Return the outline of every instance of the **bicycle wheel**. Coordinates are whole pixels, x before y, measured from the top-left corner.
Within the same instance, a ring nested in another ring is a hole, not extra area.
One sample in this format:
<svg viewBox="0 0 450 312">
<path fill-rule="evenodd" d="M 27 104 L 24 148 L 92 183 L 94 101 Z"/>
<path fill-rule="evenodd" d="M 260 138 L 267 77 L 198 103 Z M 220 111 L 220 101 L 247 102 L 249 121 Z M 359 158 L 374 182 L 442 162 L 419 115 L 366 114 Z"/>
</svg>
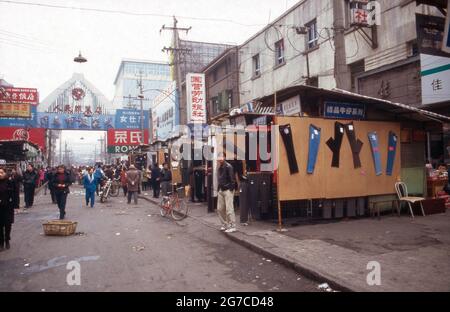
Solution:
<svg viewBox="0 0 450 312">
<path fill-rule="evenodd" d="M 117 197 L 119 195 L 120 191 L 120 187 L 118 185 L 114 185 L 114 183 L 111 187 L 110 192 L 110 196 L 113 197 Z"/>
<path fill-rule="evenodd" d="M 168 213 L 168 209 L 166 208 L 167 204 L 167 199 L 163 198 L 161 201 L 159 207 L 160 205 L 160 213 L 162 217 L 166 217 Z"/>
<path fill-rule="evenodd" d="M 185 201 L 183 200 L 174 200 L 172 203 L 172 209 L 171 214 L 173 219 L 177 221 L 179 221 L 187 217 L 188 209 L 188 207 Z"/>
</svg>

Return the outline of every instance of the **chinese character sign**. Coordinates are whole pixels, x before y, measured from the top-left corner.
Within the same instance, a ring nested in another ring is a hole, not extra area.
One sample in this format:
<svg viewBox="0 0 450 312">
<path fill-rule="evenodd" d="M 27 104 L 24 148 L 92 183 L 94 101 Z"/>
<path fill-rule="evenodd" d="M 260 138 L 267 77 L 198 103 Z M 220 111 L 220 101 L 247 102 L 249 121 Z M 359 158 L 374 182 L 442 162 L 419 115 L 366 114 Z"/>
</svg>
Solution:
<svg viewBox="0 0 450 312">
<path fill-rule="evenodd" d="M 38 94 L 37 89 L 23 88 L 4 88 L 0 94 L 0 103 L 13 104 L 25 104 L 38 105 L 39 101 L 39 97 Z"/>
<path fill-rule="evenodd" d="M 117 110 L 115 120 L 115 128 L 120 129 L 141 129 L 141 110 Z M 149 128 L 149 111 L 144 111 L 143 114 L 144 118 L 143 125 L 144 130 Z"/>
<path fill-rule="evenodd" d="M 94 130 L 105 131 L 109 129 L 114 127 L 114 117 L 111 115 L 101 115 L 87 116 L 84 114 L 67 114 L 49 113 L 45 113 L 39 112 L 37 115 L 37 126 L 41 128 L 51 129 L 72 130 Z"/>
<path fill-rule="evenodd" d="M 122 129 L 118 130 L 116 129 L 109 129 L 107 135 L 108 151 L 111 153 L 126 153 L 134 147 L 140 146 L 142 144 L 147 144 L 149 141 L 149 131 L 147 128 L 144 132 L 144 139 L 142 143 L 142 134 L 140 130 L 136 130 Z"/>
<path fill-rule="evenodd" d="M 186 89 L 187 93 L 187 105 L 188 123 L 206 123 L 206 103 L 205 80 L 205 74 L 191 73 L 187 75 L 186 81 L 187 87 Z"/>
<path fill-rule="evenodd" d="M 363 104 L 342 103 L 338 102 L 325 102 L 324 113 L 325 118 L 338 119 L 361 120 L 365 119 L 365 105 Z"/>
<path fill-rule="evenodd" d="M 421 54 L 421 69 L 422 91 L 422 104 L 431 104 L 443 102 L 450 100 L 450 58 L 425 54 Z"/>
<path fill-rule="evenodd" d="M 23 118 L 31 118 L 31 108 L 30 104 L 22 103 L 16 103 L 18 104 L 10 103 L 0 103 L 0 117 L 5 118 L 3 117 L 12 118 L 16 117 Z"/>
</svg>

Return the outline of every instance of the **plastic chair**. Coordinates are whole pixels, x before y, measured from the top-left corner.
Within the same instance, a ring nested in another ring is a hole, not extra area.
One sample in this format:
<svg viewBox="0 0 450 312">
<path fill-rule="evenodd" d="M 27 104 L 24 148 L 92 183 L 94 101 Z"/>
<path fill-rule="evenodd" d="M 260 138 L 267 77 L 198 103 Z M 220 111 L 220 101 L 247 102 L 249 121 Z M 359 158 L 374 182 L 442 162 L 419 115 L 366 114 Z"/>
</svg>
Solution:
<svg viewBox="0 0 450 312">
<path fill-rule="evenodd" d="M 408 196 L 408 192 L 406 184 L 403 182 L 398 182 L 395 184 L 395 188 L 401 205 L 402 202 L 407 202 L 409 207 L 412 218 L 414 218 L 415 217 L 412 209 L 412 204 L 419 202 L 420 204 L 423 216 L 426 216 L 424 210 L 422 203 L 425 199 L 426 198 L 418 197 L 412 197 Z"/>
</svg>

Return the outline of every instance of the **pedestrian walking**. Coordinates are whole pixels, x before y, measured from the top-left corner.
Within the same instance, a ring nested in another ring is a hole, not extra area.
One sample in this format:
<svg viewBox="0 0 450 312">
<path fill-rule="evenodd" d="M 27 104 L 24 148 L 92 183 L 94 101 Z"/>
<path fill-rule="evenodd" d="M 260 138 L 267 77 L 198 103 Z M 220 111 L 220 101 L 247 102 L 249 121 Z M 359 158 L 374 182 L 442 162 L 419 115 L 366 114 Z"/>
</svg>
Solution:
<svg viewBox="0 0 450 312">
<path fill-rule="evenodd" d="M 14 183 L 10 180 L 6 171 L 4 168 L 0 168 L 0 251 L 3 251 L 6 247 L 6 249 L 10 249 L 10 245 L 12 224 L 14 223 L 14 206 L 15 188 Z"/>
<path fill-rule="evenodd" d="M 169 168 L 169 164 L 168 163 L 164 163 L 163 166 L 163 168 L 161 172 L 161 185 L 162 195 L 165 196 L 172 192 L 172 173 Z"/>
<path fill-rule="evenodd" d="M 12 169 L 8 179 L 12 182 L 14 189 L 13 208 L 15 209 L 19 209 L 20 207 L 20 187 L 23 179 L 21 174 L 15 169 Z"/>
<path fill-rule="evenodd" d="M 128 195 L 127 200 L 128 198 L 128 204 L 132 203 L 131 202 L 131 200 L 132 196 L 134 200 L 134 204 L 138 204 L 138 195 L 140 180 L 141 177 L 139 172 L 134 165 L 130 165 L 129 169 L 126 174 L 127 182 L 127 187 Z"/>
<path fill-rule="evenodd" d="M 147 171 L 145 167 L 143 167 L 141 171 L 142 173 L 142 190 L 145 191 L 146 191 L 148 187 L 149 179 Z"/>
<path fill-rule="evenodd" d="M 84 175 L 83 179 L 83 183 L 85 190 L 86 194 L 85 196 L 86 202 L 86 206 L 89 206 L 89 202 L 92 209 L 93 207 L 94 209 L 95 201 L 95 195 L 98 181 L 95 177 L 93 168 L 88 168 L 88 173 Z"/>
<path fill-rule="evenodd" d="M 58 206 L 60 213 L 60 220 L 63 220 L 65 218 L 66 212 L 65 210 L 66 206 L 67 197 L 69 193 L 69 186 L 73 183 L 69 172 L 66 170 L 64 164 L 57 167 L 57 172 L 53 180 L 53 186 L 55 191 L 55 195 Z"/>
<path fill-rule="evenodd" d="M 96 193 L 98 197 L 99 195 L 99 189 L 103 180 L 105 179 L 105 174 L 103 170 L 102 169 L 101 165 L 98 165 L 98 166 L 94 173 L 95 177 L 98 181 L 96 188 Z"/>
<path fill-rule="evenodd" d="M 217 210 L 220 220 L 222 224 L 221 230 L 228 233 L 232 233 L 236 231 L 235 224 L 236 220 L 234 208 L 234 192 L 236 185 L 233 167 L 227 162 L 225 160 L 223 156 L 219 156 L 218 161 L 218 206 Z"/>
<path fill-rule="evenodd" d="M 160 188 L 160 181 L 161 171 L 157 163 L 155 163 L 151 171 L 151 177 L 153 192 L 153 197 L 155 198 L 159 198 Z"/>
<path fill-rule="evenodd" d="M 127 179 L 126 172 L 127 172 L 125 167 L 124 165 L 121 169 L 120 176 L 121 185 L 124 193 L 124 197 L 128 196 L 127 195 L 127 189 L 128 191 L 127 183 Z"/>
<path fill-rule="evenodd" d="M 32 164 L 28 164 L 25 173 L 23 174 L 24 196 L 25 204 L 25 208 L 27 209 L 32 207 L 34 202 L 35 189 L 39 179 L 39 176 L 37 172 L 34 168 Z"/>
<path fill-rule="evenodd" d="M 58 203 L 56 201 L 55 190 L 53 185 L 53 181 L 56 174 L 56 168 L 50 168 L 47 173 L 48 188 L 50 192 L 52 203 L 54 204 Z"/>
</svg>

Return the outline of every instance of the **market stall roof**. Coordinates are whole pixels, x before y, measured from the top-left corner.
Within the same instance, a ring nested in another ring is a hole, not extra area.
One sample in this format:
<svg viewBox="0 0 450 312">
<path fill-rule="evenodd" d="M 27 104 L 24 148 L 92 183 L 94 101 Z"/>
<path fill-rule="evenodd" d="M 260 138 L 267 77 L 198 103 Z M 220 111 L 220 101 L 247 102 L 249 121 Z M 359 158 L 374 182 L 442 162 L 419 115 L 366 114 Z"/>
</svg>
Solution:
<svg viewBox="0 0 450 312">
<path fill-rule="evenodd" d="M 379 109 L 393 114 L 400 115 L 405 118 L 420 121 L 428 121 L 432 120 L 446 123 L 450 122 L 450 117 L 442 115 L 407 105 L 386 100 L 363 95 L 339 89 L 334 89 L 330 90 L 304 85 L 296 85 L 277 92 L 277 101 L 279 102 L 299 94 L 303 96 L 322 98 L 325 100 L 348 101 L 357 101 L 364 104 L 376 106 Z M 256 100 L 273 106 L 274 95 L 269 95 Z"/>
</svg>

